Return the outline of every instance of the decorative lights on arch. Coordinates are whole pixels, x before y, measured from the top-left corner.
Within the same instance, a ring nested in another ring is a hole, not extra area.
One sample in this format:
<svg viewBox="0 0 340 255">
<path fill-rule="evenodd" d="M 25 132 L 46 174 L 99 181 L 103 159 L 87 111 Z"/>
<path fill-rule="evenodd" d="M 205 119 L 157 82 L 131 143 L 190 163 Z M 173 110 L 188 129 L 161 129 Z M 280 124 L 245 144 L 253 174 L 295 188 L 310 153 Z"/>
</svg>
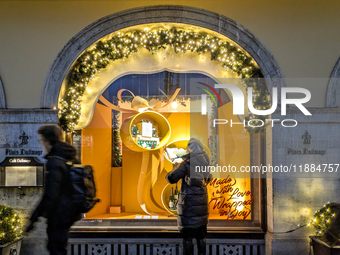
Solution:
<svg viewBox="0 0 340 255">
<path fill-rule="evenodd" d="M 218 61 L 221 63 L 221 67 L 230 72 L 235 73 L 244 80 L 244 86 L 253 86 L 253 103 L 255 108 L 262 109 L 267 109 L 270 105 L 268 98 L 269 94 L 265 85 L 259 87 L 258 83 L 252 82 L 250 78 L 261 78 L 262 74 L 252 58 L 248 56 L 244 50 L 237 46 L 214 35 L 208 33 L 174 28 L 169 29 L 161 28 L 151 30 L 135 30 L 124 33 L 119 32 L 110 39 L 104 39 L 99 41 L 92 47 L 83 53 L 77 60 L 71 70 L 66 83 L 66 91 L 60 102 L 59 122 L 64 131 L 68 132 L 72 132 L 77 125 L 81 115 L 81 101 L 87 86 L 91 80 L 97 76 L 101 69 L 105 68 L 113 61 L 127 58 L 139 52 L 139 49 L 143 47 L 153 54 L 162 49 L 167 47 L 171 47 L 175 53 L 190 51 L 199 54 L 197 55 L 211 53 L 211 60 Z M 247 116 L 246 119 L 264 119 L 264 116 Z M 256 132 L 260 129 L 256 128 L 252 131 Z"/>
</svg>

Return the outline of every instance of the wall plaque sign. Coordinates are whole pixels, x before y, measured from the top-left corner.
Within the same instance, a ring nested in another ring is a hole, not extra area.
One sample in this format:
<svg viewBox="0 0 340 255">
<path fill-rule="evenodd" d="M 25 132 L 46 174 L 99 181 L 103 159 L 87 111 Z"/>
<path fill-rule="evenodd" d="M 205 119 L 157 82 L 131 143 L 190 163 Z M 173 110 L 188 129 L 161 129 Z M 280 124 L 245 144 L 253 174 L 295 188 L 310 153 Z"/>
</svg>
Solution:
<svg viewBox="0 0 340 255">
<path fill-rule="evenodd" d="M 44 153 L 42 148 L 38 141 L 39 135 L 38 137 L 37 131 L 39 127 L 35 127 L 34 125 L 27 125 L 23 127 L 11 125 L 3 125 L 0 129 L 0 161 L 7 157 L 31 157 L 29 156 L 37 157 L 41 157 Z"/>
<path fill-rule="evenodd" d="M 303 148 L 299 149 L 289 148 L 287 150 L 287 155 L 297 155 L 301 156 L 306 155 L 320 155 L 322 156 L 326 154 L 326 150 L 325 149 L 315 148 Z M 306 131 L 301 137 L 302 140 L 304 145 L 307 146 L 311 144 L 311 140 L 312 136 Z"/>
</svg>

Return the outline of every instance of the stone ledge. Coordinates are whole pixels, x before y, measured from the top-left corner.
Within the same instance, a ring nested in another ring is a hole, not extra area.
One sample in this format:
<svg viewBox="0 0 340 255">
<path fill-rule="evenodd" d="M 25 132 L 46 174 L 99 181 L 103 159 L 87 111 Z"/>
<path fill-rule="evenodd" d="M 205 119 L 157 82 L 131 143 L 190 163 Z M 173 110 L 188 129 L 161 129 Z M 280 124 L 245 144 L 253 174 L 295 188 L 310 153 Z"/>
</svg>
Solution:
<svg viewBox="0 0 340 255">
<path fill-rule="evenodd" d="M 267 233 L 266 238 L 266 255 L 288 255 L 286 254 L 295 255 L 308 254 L 309 250 L 309 239 L 308 237 L 304 237 L 298 238 L 296 236 L 293 238 L 289 238 L 281 236 L 281 238 L 279 238 L 273 237 L 273 233 Z"/>
<path fill-rule="evenodd" d="M 19 123 L 46 123 L 54 124 L 58 123 L 58 110 L 50 109 L 38 109 L 34 108 L 30 109 L 24 108 L 26 109 L 21 109 L 17 108 L 19 109 L 0 109 L 0 123 L 10 124 Z"/>
</svg>

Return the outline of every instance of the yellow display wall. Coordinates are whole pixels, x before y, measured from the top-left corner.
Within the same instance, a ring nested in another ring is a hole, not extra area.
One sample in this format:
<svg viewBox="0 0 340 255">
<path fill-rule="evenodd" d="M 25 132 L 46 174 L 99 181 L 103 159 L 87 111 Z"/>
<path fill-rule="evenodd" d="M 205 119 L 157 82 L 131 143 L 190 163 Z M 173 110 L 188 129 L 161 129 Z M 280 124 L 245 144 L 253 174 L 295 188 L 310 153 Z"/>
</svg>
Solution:
<svg viewBox="0 0 340 255">
<path fill-rule="evenodd" d="M 153 213 L 161 215 L 167 215 L 169 214 L 162 205 L 161 196 L 163 189 L 167 184 L 165 177 L 167 173 L 170 169 L 164 169 L 164 163 L 165 159 L 161 152 L 162 150 L 146 152 L 145 153 L 132 151 L 123 145 L 122 189 L 122 204 L 124 212 L 146 213 L 141 207 L 138 200 L 138 181 L 142 167 L 143 156 L 148 158 L 146 163 L 152 171 L 145 181 L 148 182 L 144 188 L 145 195 L 143 199 L 150 199 L 146 202 L 152 204 Z M 171 128 L 171 134 L 169 143 L 175 140 L 186 139 L 190 139 L 190 115 L 196 114 L 193 120 L 198 122 L 195 129 L 196 136 L 200 136 L 203 143 L 207 144 L 207 118 L 199 113 L 180 113 L 162 113 L 169 123 Z M 122 122 L 132 114 L 122 113 Z"/>
<path fill-rule="evenodd" d="M 111 206 L 121 206 L 122 204 L 122 167 L 112 167 L 111 178 Z"/>
<path fill-rule="evenodd" d="M 92 121 L 86 128 L 82 129 L 82 147 L 81 154 L 82 164 L 88 164 L 92 166 L 94 170 L 94 174 L 97 192 L 97 196 L 101 201 L 95 205 L 95 206 L 85 217 L 89 217 L 106 213 L 109 211 L 111 190 L 111 170 L 112 140 L 112 109 L 97 103 L 94 113 Z"/>
<path fill-rule="evenodd" d="M 122 206 L 122 216 L 134 217 L 134 215 L 143 214 L 166 216 L 172 213 L 163 206 L 169 203 L 162 198 L 162 193 L 169 195 L 170 189 L 164 190 L 167 184 L 165 177 L 168 172 L 172 170 L 172 166 L 163 155 L 163 149 L 141 152 L 132 151 L 122 143 L 122 168 L 111 168 L 112 130 L 112 120 L 111 109 L 101 104 L 97 104 L 91 124 L 82 131 L 82 163 L 92 165 L 94 169 L 98 195 L 101 200 L 86 217 L 106 217 L 110 210 L 110 206 Z M 244 129 L 243 125 L 233 125 L 227 124 L 218 126 L 218 165 L 223 166 L 233 165 L 237 167 L 250 165 L 250 144 L 249 135 Z M 167 112 L 162 114 L 170 124 L 171 130 L 171 135 L 168 143 L 178 140 L 188 140 L 192 137 L 199 139 L 203 144 L 208 145 L 208 128 L 210 124 L 207 116 L 200 113 L 176 112 Z M 229 188 L 227 183 L 220 185 L 208 185 L 210 207 L 210 219 L 226 219 L 231 217 L 235 219 L 251 219 L 251 204 L 244 206 L 238 206 L 230 209 L 234 214 L 239 213 L 236 217 L 223 213 L 229 210 L 227 206 L 215 206 L 227 203 L 251 200 L 251 194 L 244 196 L 232 196 L 233 191 L 222 193 L 223 189 Z M 235 184 L 231 186 L 234 192 L 237 188 L 240 192 L 251 191 L 250 174 L 236 175 L 230 173 L 229 177 Z M 238 117 L 232 114 L 232 102 L 218 108 L 218 119 L 231 119 L 235 122 L 239 122 Z M 121 113 L 121 123 L 131 116 L 131 113 Z M 228 174 L 214 174 L 214 178 L 226 178 Z"/>
</svg>

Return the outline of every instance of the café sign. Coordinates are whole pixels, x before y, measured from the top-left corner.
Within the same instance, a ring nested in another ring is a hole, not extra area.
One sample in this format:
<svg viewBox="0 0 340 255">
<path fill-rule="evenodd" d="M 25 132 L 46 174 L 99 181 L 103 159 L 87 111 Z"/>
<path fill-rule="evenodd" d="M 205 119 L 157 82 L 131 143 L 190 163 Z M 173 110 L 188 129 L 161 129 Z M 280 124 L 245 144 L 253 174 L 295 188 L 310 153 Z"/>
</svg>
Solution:
<svg viewBox="0 0 340 255">
<path fill-rule="evenodd" d="M 27 159 L 13 158 L 15 159 L 9 159 L 9 162 L 12 163 L 29 163 L 32 161 Z"/>
</svg>

